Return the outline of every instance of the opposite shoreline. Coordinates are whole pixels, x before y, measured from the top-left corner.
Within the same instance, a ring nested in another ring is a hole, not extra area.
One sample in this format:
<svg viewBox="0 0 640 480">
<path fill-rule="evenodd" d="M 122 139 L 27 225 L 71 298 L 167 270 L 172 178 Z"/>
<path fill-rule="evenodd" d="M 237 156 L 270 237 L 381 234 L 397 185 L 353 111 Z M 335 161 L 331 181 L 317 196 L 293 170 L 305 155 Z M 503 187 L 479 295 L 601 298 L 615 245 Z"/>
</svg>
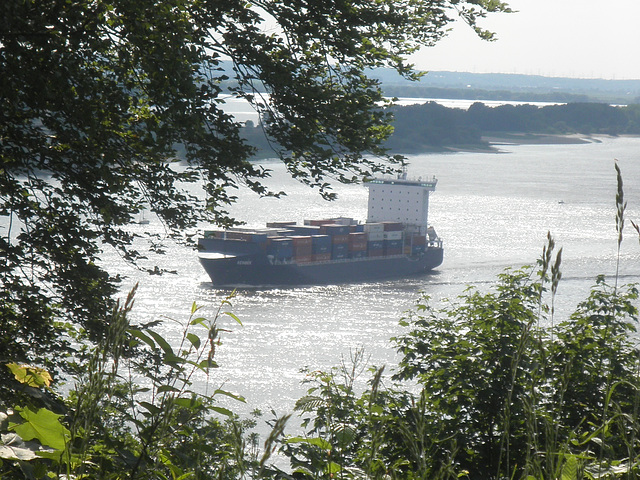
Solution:
<svg viewBox="0 0 640 480">
<path fill-rule="evenodd" d="M 483 145 L 469 145 L 444 147 L 440 149 L 422 153 L 462 152 L 497 153 L 502 152 L 501 147 L 513 145 L 562 145 L 598 143 L 602 142 L 601 138 L 615 138 L 604 135 L 596 135 L 566 134 L 568 135 L 556 134 L 514 133 L 490 133 L 482 136 Z"/>
</svg>

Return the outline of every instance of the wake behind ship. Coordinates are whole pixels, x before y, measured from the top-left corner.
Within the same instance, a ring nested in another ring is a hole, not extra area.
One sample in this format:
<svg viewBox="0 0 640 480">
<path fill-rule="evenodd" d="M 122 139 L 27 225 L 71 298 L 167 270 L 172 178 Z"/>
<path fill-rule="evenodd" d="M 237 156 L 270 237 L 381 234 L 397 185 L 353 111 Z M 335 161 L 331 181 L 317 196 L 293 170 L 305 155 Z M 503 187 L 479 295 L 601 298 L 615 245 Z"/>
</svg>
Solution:
<svg viewBox="0 0 640 480">
<path fill-rule="evenodd" d="M 260 286 L 332 284 L 405 277 L 427 272 L 439 266 L 443 260 L 443 242 L 428 224 L 429 193 L 435 190 L 437 180 L 408 180 L 404 172 L 397 178 L 374 179 L 365 183 L 369 190 L 367 223 L 360 223 L 351 218 L 334 218 L 304 221 L 302 225 L 292 222 L 272 222 L 259 229 L 233 228 L 226 230 L 207 230 L 198 241 L 199 260 L 215 286 Z"/>
</svg>

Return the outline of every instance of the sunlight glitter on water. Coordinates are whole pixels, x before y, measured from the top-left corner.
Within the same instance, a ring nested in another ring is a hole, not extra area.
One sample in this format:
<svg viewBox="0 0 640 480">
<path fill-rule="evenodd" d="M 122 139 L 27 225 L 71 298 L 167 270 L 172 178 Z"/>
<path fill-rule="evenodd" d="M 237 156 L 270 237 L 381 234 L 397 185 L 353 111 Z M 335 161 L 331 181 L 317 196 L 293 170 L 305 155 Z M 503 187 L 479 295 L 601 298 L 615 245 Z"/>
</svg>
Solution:
<svg viewBox="0 0 640 480">
<path fill-rule="evenodd" d="M 616 184 L 612 158 L 619 158 L 625 181 L 625 198 L 629 201 L 628 218 L 640 219 L 640 162 L 636 162 L 640 139 L 617 139 L 599 144 L 548 146 L 513 146 L 498 154 L 441 154 L 410 157 L 410 177 L 437 175 L 439 184 L 430 201 L 430 219 L 445 242 L 445 261 L 434 274 L 398 280 L 349 285 L 279 289 L 239 289 L 230 309 L 244 322 L 242 327 L 229 317 L 222 317 L 219 324 L 231 331 L 222 334 L 222 344 L 216 353 L 220 367 L 212 376 L 213 384 L 242 394 L 249 400 L 244 410 L 276 408 L 280 413 L 288 413 L 307 387 L 299 383 L 305 378 L 300 368 L 327 369 L 337 365 L 357 348 L 364 348 L 372 364 L 393 366 L 398 358 L 389 338 L 403 331 L 397 322 L 405 310 L 412 308 L 421 290 L 432 296 L 434 305 L 461 294 L 471 284 L 486 292 L 505 267 L 535 263 L 547 241 L 546 236 L 549 230 L 563 250 L 562 269 L 564 278 L 558 290 L 556 317 L 566 317 L 588 293 L 598 273 L 613 274 L 616 266 L 615 195 Z M 150 276 L 123 266 L 119 258 L 105 258 L 115 270 L 128 275 L 123 291 L 140 281 L 134 314 L 137 321 L 163 320 L 168 317 L 186 323 L 193 301 L 203 306 L 200 315 L 211 319 L 230 289 L 214 289 L 198 262 L 195 251 L 175 245 L 161 261 L 161 267 L 177 271 L 177 275 Z M 305 187 L 291 180 L 278 162 L 267 164 L 275 172 L 270 184 L 289 193 L 282 200 L 261 198 L 243 190 L 231 213 L 253 226 L 263 226 L 267 221 L 344 216 L 365 220 L 367 205 L 367 189 L 361 186 L 335 186 L 340 200 L 328 204 Z M 628 223 L 622 250 L 621 274 L 624 282 L 640 281 L 640 245 Z M 182 335 L 181 325 L 165 319 L 159 329 L 175 343 Z M 153 222 L 143 228 L 162 230 Z"/>
</svg>

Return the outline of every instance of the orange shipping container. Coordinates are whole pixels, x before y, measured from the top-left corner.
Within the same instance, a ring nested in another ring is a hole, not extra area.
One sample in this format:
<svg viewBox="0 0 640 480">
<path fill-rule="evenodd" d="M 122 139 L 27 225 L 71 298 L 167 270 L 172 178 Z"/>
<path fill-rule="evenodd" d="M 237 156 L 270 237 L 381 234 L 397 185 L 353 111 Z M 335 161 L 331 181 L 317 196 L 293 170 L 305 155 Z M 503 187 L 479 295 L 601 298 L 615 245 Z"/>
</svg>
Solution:
<svg viewBox="0 0 640 480">
<path fill-rule="evenodd" d="M 320 220 L 315 219 L 311 220 L 305 220 L 304 223 L 306 225 L 315 226 L 319 226 L 327 224 L 333 224 L 335 220 L 330 219 L 326 219 Z"/>
<path fill-rule="evenodd" d="M 426 245 L 426 237 L 422 235 L 413 235 L 409 237 L 408 236 L 405 242 L 406 243 L 410 245 Z"/>
<path fill-rule="evenodd" d="M 291 236 L 290 238 L 292 239 L 294 247 L 305 246 L 309 246 L 310 248 L 312 244 L 312 240 L 311 236 Z"/>
<path fill-rule="evenodd" d="M 363 232 L 353 232 L 348 235 L 349 239 L 350 242 L 359 240 L 364 239 L 366 242 L 367 237 L 367 233 Z"/>
</svg>

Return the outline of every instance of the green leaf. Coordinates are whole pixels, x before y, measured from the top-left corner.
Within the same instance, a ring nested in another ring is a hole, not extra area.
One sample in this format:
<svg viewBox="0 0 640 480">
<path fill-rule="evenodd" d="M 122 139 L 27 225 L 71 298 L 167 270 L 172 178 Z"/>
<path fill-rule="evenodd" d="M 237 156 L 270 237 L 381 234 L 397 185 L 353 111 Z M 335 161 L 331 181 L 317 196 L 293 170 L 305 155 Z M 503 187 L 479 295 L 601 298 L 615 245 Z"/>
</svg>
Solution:
<svg viewBox="0 0 640 480">
<path fill-rule="evenodd" d="M 66 428 L 59 420 L 62 415 L 55 414 L 49 410 L 42 408 L 35 412 L 28 407 L 22 408 L 15 408 L 26 422 L 22 424 L 16 424 L 10 423 L 9 429 L 16 432 L 24 441 L 36 439 L 43 445 L 56 449 L 61 450 L 65 449 L 66 444 L 70 437 L 70 433 Z"/>
<path fill-rule="evenodd" d="M 201 362 L 197 365 L 199 369 L 206 372 L 208 369 L 213 368 L 218 368 L 218 364 L 212 359 L 206 359 Z"/>
<path fill-rule="evenodd" d="M 194 325 L 198 324 L 208 329 L 207 321 L 206 318 L 202 317 L 199 317 L 192 320 L 191 319 L 190 325 Z"/>
<path fill-rule="evenodd" d="M 156 348 L 156 344 L 153 339 L 148 336 L 141 331 L 137 329 L 129 329 L 129 332 L 132 336 L 141 340 L 152 348 L 154 349 Z"/>
<path fill-rule="evenodd" d="M 139 401 L 138 404 L 140 406 L 146 410 L 152 415 L 156 415 L 162 412 L 162 409 L 157 406 L 145 401 Z"/>
<path fill-rule="evenodd" d="M 297 400 L 294 409 L 308 412 L 313 411 L 317 409 L 325 404 L 325 400 L 319 396 L 307 395 Z"/>
<path fill-rule="evenodd" d="M 7 366 L 19 382 L 34 387 L 39 388 L 44 386 L 49 387 L 51 383 L 52 378 L 48 371 L 44 369 L 27 365 L 19 365 L 12 362 L 7 364 Z"/>
<path fill-rule="evenodd" d="M 170 385 L 163 385 L 159 387 L 158 386 L 157 393 L 173 392 L 177 392 L 180 390 L 175 387 Z"/>
<path fill-rule="evenodd" d="M 211 406 L 210 408 L 211 410 L 229 417 L 233 417 L 234 413 L 230 410 L 222 407 L 215 406 Z"/>
<path fill-rule="evenodd" d="M 332 446 L 329 442 L 323 439 L 319 438 L 312 438 L 294 437 L 286 439 L 286 443 L 302 443 L 315 446 L 325 450 L 330 450 Z"/>
<path fill-rule="evenodd" d="M 218 395 L 223 395 L 241 402 L 245 403 L 246 399 L 245 398 L 241 396 L 221 389 L 217 389 L 213 394 L 213 396 Z"/>
<path fill-rule="evenodd" d="M 200 337 L 192 333 L 187 333 L 186 337 L 195 348 L 199 350 L 201 343 Z"/>
<path fill-rule="evenodd" d="M 577 475 L 578 465 L 576 457 L 573 454 L 567 457 L 562 469 L 561 480 L 577 480 Z"/>
<path fill-rule="evenodd" d="M 171 365 L 178 365 L 188 363 L 184 358 L 176 355 L 172 352 L 165 354 L 164 360 L 166 364 Z"/>
<path fill-rule="evenodd" d="M 230 312 L 226 311 L 228 312 L 223 312 L 223 314 L 228 316 L 235 320 L 238 324 L 242 326 L 243 325 L 239 318 L 234 314 L 231 312 Z"/>
<path fill-rule="evenodd" d="M 175 356 L 173 351 L 170 345 L 169 344 L 161 335 L 154 331 L 149 331 L 149 335 L 153 337 L 153 338 L 165 353 L 165 354 L 169 355 L 173 355 Z"/>
<path fill-rule="evenodd" d="M 179 397 L 179 398 L 174 399 L 174 403 L 179 406 L 186 408 L 191 408 L 198 407 L 202 405 L 202 401 L 198 400 L 197 398 L 191 397 L 187 398 L 183 397 Z"/>
</svg>

